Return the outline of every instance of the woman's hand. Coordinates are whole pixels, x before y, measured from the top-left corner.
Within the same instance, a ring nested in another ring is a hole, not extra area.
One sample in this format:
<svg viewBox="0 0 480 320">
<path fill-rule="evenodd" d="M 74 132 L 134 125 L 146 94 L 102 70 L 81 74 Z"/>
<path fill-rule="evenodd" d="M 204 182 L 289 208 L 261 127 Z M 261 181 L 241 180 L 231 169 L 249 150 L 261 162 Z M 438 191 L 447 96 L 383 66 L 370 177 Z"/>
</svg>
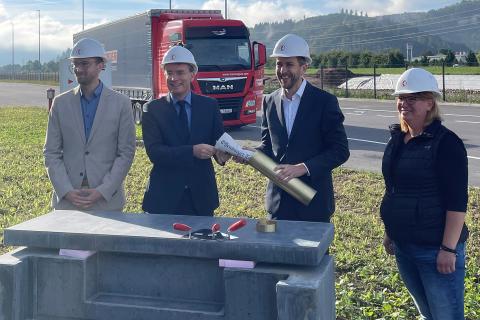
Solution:
<svg viewBox="0 0 480 320">
<path fill-rule="evenodd" d="M 384 247 L 386 252 L 390 255 L 394 255 L 394 249 L 392 240 L 385 234 L 383 242 Z"/>
<path fill-rule="evenodd" d="M 447 274 L 451 273 L 455 271 L 456 256 L 455 253 L 448 252 L 444 250 L 439 250 L 439 252 L 437 256 L 437 268 L 438 272 L 443 274 Z"/>
</svg>

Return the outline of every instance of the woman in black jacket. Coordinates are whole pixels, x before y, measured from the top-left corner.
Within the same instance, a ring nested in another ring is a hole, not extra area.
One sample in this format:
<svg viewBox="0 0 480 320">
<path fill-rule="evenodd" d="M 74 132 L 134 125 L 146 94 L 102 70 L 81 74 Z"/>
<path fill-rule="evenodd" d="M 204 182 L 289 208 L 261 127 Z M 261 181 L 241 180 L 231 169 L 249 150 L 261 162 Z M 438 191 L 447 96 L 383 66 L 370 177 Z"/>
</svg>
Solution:
<svg viewBox="0 0 480 320">
<path fill-rule="evenodd" d="M 385 228 L 384 245 L 387 253 L 395 255 L 399 272 L 423 319 L 442 320 L 464 320 L 465 242 L 468 236 L 468 230 L 464 224 L 468 194 L 468 179 L 467 154 L 462 140 L 451 131 L 442 125 L 436 98 L 440 96 L 436 79 L 428 72 L 419 68 L 413 68 L 404 72 L 397 83 L 395 93 L 400 124 L 390 126 L 391 138 L 386 147 L 383 159 L 382 168 L 386 188 L 380 209 Z"/>
</svg>

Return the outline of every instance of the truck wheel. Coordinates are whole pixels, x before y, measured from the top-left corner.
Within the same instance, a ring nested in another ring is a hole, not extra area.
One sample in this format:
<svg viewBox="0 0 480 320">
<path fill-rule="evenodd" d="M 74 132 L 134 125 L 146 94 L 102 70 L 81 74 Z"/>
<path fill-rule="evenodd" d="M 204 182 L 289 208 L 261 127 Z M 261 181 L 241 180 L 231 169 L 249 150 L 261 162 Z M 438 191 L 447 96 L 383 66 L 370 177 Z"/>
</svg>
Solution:
<svg viewBox="0 0 480 320">
<path fill-rule="evenodd" d="M 139 125 L 142 123 L 143 109 L 143 105 L 138 102 L 136 102 L 133 106 L 133 112 L 134 120 L 137 125 Z"/>
</svg>

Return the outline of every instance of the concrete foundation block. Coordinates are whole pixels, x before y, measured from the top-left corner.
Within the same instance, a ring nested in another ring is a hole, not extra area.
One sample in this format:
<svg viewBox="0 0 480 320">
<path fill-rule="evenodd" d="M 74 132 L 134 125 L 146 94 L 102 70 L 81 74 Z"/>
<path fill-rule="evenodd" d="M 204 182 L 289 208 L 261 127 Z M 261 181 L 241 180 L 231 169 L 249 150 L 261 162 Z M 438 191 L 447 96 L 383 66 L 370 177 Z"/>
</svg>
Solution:
<svg viewBox="0 0 480 320">
<path fill-rule="evenodd" d="M 278 320 L 288 320 L 292 319 L 305 320 L 335 320 L 335 284 L 334 261 L 333 257 L 326 255 L 318 267 L 301 269 L 292 274 L 289 278 L 279 282 L 277 285 L 277 298 Z"/>
<path fill-rule="evenodd" d="M 171 229 L 172 221 L 180 221 L 199 228 L 214 222 L 229 226 L 235 219 L 228 218 L 196 217 L 110 213 L 59 212 L 43 216 L 5 230 L 5 240 L 7 244 L 27 246 L 0 257 L 0 320 L 225 320 L 331 320 L 335 319 L 334 262 L 332 257 L 324 255 L 333 237 L 333 227 L 329 224 L 282 221 L 278 222 L 278 232 L 271 234 L 255 232 L 253 220 L 231 240 L 209 240 L 187 239 Z M 251 260 L 256 262 L 255 268 L 245 269 L 219 266 L 219 259 Z M 59 255 L 59 248 L 93 251 L 92 255 L 78 256 Z"/>
</svg>

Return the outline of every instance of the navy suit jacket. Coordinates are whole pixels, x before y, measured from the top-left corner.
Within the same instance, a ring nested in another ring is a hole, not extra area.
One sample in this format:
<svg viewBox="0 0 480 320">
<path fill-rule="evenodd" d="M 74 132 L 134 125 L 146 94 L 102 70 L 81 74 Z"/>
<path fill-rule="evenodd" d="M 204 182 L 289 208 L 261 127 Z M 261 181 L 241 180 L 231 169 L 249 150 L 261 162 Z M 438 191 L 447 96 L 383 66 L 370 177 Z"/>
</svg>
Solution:
<svg viewBox="0 0 480 320">
<path fill-rule="evenodd" d="M 266 194 L 266 209 L 274 219 L 328 222 L 335 209 L 332 176 L 331 171 L 346 161 L 349 157 L 348 141 L 343 124 L 344 118 L 335 96 L 313 86 L 307 82 L 294 122 L 290 136 L 288 136 L 284 119 L 281 95 L 281 88 L 264 97 L 263 103 L 262 136 L 261 144 L 258 148 L 278 163 L 285 164 L 294 164 L 305 163 L 310 172 L 310 176 L 305 175 L 299 178 L 318 192 L 310 204 L 306 206 L 269 181 Z"/>
<path fill-rule="evenodd" d="M 213 166 L 211 159 L 202 160 L 193 156 L 193 145 L 205 143 L 211 145 L 215 145 L 216 140 L 223 134 L 224 130 L 222 120 L 216 100 L 208 97 L 197 95 L 192 92 L 191 103 L 191 114 L 190 137 L 187 144 L 181 140 L 178 133 L 180 129 L 177 114 L 169 95 L 152 101 L 145 105 L 142 121 L 143 138 L 146 151 L 149 158 L 153 165 L 143 202 L 143 210 L 150 213 L 162 213 L 173 214 L 182 196 L 186 186 L 190 189 L 195 207 L 200 214 L 211 214 L 219 204 L 218 193 Z"/>
</svg>

